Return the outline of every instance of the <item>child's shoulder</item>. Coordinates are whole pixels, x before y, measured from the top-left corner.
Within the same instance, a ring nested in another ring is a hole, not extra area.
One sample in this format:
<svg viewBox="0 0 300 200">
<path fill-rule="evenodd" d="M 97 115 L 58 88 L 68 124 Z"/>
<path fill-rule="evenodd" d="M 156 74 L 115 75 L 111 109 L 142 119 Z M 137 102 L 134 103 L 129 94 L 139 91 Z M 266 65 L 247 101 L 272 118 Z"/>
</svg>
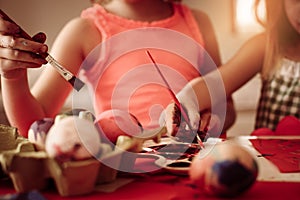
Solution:
<svg viewBox="0 0 300 200">
<path fill-rule="evenodd" d="M 88 18 L 76 17 L 67 22 L 64 27 L 62 31 L 65 32 L 69 32 L 73 34 L 77 34 L 78 36 L 82 37 L 85 35 L 89 35 L 94 33 L 98 33 L 98 31 L 96 27 L 94 22 L 90 19 Z"/>
<path fill-rule="evenodd" d="M 76 41 L 76 44 L 83 46 L 86 50 L 87 52 L 100 42 L 101 42 L 101 36 L 93 21 L 89 19 L 85 18 L 77 17 L 72 19 L 68 22 L 65 25 L 58 36 L 61 40 L 69 41 L 72 42 Z"/>
<path fill-rule="evenodd" d="M 193 8 L 191 9 L 190 9 L 193 15 L 199 18 L 206 19 L 208 18 L 209 20 L 209 17 L 207 13 L 199 9 L 195 9 Z"/>
</svg>

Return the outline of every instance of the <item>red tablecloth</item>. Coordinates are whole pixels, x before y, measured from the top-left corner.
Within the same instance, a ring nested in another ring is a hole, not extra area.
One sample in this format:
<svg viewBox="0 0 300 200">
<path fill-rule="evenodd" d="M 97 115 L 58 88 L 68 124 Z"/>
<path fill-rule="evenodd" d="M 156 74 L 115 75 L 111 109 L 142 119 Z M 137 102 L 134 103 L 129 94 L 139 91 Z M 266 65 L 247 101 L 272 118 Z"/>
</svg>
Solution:
<svg viewBox="0 0 300 200">
<path fill-rule="evenodd" d="M 105 199 L 116 200 L 125 199 L 132 200 L 136 199 L 149 200 L 157 199 L 170 200 L 181 199 L 185 200 L 190 199 L 218 199 L 218 198 L 205 195 L 205 194 L 189 185 L 189 181 L 186 177 L 182 177 L 173 175 L 159 175 L 145 176 L 137 179 L 137 180 L 126 185 L 111 193 L 97 192 L 88 195 L 69 197 L 60 197 L 55 190 L 50 190 L 41 192 L 45 199 L 54 200 L 88 200 Z M 245 193 L 235 199 L 270 199 L 274 200 L 279 199 L 298 200 L 300 197 L 300 183 L 284 182 L 256 182 L 252 188 Z M 13 187 L 7 182 L 0 182 L 0 195 L 14 193 Z"/>
<path fill-rule="evenodd" d="M 168 173 L 162 169 L 159 169 L 154 163 L 154 158 L 140 158 L 136 164 L 135 169 L 137 172 L 154 171 L 146 173 L 136 173 L 132 174 L 120 173 L 119 177 L 132 179 L 135 180 L 119 188 L 113 192 L 108 193 L 102 192 L 95 192 L 88 195 L 65 197 L 61 197 L 56 190 L 55 186 L 44 191 L 41 191 L 41 195 L 46 199 L 53 200 L 89 200 L 104 199 L 117 200 L 121 199 L 126 200 L 132 200 L 136 199 L 149 200 L 157 199 L 170 200 L 207 199 L 219 199 L 215 197 L 209 196 L 198 189 L 195 189 L 190 183 L 188 176 L 180 176 Z M 235 199 L 287 199 L 291 200 L 300 198 L 300 183 L 282 182 L 256 182 L 253 187 L 245 193 Z M 0 195 L 16 193 L 9 179 L 0 181 Z"/>
</svg>

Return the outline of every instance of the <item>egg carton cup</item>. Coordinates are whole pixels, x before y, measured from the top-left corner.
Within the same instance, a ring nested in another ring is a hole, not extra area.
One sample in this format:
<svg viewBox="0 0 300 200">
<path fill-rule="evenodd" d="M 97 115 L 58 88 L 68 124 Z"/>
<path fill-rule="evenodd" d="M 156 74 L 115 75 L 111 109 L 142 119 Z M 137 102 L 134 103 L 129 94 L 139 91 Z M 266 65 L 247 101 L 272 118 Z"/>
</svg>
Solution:
<svg viewBox="0 0 300 200">
<path fill-rule="evenodd" d="M 62 196 L 70 196 L 87 194 L 93 192 L 96 186 L 97 185 L 114 181 L 116 179 L 118 171 L 126 166 L 126 170 L 133 168 L 135 159 L 133 152 L 138 152 L 144 140 L 125 137 L 118 138 L 118 143 L 113 151 L 107 154 L 99 160 L 95 158 L 79 161 L 71 161 L 59 163 L 54 159 L 49 157 L 45 151 L 36 151 L 34 144 L 30 142 L 25 138 L 19 135 L 16 128 L 0 124 L 0 178 L 7 176 L 11 179 L 15 190 L 20 193 L 35 190 L 45 190 L 51 186 L 50 184 L 54 182 L 57 192 Z M 158 135 L 159 135 L 167 130 L 163 129 L 158 131 Z M 111 166 L 118 166 L 118 168 L 110 167 Z"/>
</svg>

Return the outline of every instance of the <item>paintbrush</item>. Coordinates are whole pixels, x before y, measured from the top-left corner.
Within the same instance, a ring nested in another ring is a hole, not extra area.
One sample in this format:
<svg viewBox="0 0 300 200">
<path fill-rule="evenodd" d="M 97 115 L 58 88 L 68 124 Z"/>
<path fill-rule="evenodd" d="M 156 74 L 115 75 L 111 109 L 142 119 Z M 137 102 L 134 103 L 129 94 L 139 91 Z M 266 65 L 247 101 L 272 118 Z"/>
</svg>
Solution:
<svg viewBox="0 0 300 200">
<path fill-rule="evenodd" d="M 194 132 L 190 123 L 189 120 L 188 116 L 186 112 L 182 107 L 179 101 L 174 93 L 171 88 L 169 84 L 162 73 L 155 61 L 154 59 L 148 50 L 146 52 L 154 66 L 158 72 L 160 76 L 165 84 L 171 96 L 175 103 L 175 104 L 180 110 L 182 114 L 183 118 L 187 124 L 188 127 L 192 133 Z M 194 134 L 196 135 L 197 141 L 201 148 L 204 148 L 204 145 L 198 133 Z"/>
<path fill-rule="evenodd" d="M 84 85 L 84 83 L 78 78 L 64 67 L 49 54 L 48 53 L 44 53 L 42 54 L 38 54 L 42 57 L 52 66 L 53 66 L 62 77 L 70 83 L 75 90 L 79 91 Z M 6 20 L 17 25 L 20 29 L 20 35 L 26 39 L 31 40 L 32 40 L 31 36 L 27 33 L 16 23 L 6 14 L 0 9 L 0 14 L 4 20 Z"/>
</svg>

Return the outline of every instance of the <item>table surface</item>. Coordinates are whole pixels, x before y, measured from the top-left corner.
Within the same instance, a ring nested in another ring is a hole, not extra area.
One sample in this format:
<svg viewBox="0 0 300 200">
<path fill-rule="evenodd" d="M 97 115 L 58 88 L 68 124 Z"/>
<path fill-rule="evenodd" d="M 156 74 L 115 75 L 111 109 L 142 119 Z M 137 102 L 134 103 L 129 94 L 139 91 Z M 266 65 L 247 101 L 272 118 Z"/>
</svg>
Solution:
<svg viewBox="0 0 300 200">
<path fill-rule="evenodd" d="M 198 189 L 194 188 L 190 183 L 188 176 L 173 174 L 161 169 L 159 170 L 147 173 L 136 173 L 132 174 L 126 173 L 120 173 L 117 179 L 113 182 L 109 184 L 103 184 L 96 187 L 95 192 L 87 195 L 79 196 L 63 197 L 59 196 L 55 188 L 50 188 L 45 191 L 41 191 L 41 195 L 46 199 L 97 199 L 101 198 L 106 199 L 167 199 L 218 199 L 215 197 L 209 196 Z M 228 140 L 239 144 L 248 149 L 251 154 L 256 158 L 259 168 L 259 172 L 257 182 L 250 189 L 236 199 L 300 199 L 300 175 L 299 171 L 295 172 L 283 173 L 269 160 L 263 156 L 257 156 L 262 154 L 256 150 L 251 143 L 251 139 L 265 139 L 292 140 L 290 141 L 300 140 L 300 136 L 266 137 L 259 137 L 242 136 L 238 137 L 230 138 Z M 11 182 L 8 180 L 0 180 L 0 195 L 14 194 L 15 191 Z M 296 153 L 298 152 L 296 159 L 299 165 L 298 170 L 300 167 L 299 153 L 300 147 L 298 145 Z"/>
</svg>

